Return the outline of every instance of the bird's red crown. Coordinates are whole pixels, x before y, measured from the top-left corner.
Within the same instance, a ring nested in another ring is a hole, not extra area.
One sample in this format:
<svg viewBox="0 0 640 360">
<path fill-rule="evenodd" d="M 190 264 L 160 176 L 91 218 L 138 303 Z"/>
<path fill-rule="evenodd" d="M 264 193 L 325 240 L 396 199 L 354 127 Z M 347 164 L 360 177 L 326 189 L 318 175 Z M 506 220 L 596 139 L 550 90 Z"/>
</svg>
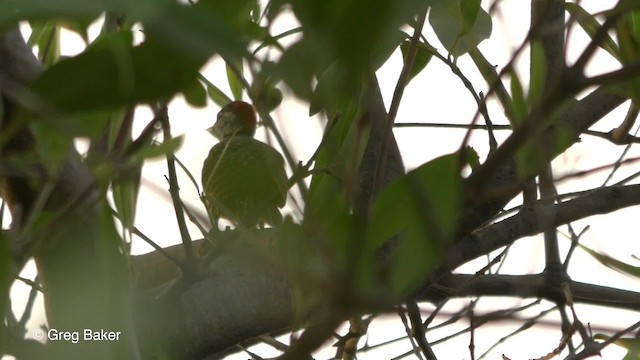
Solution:
<svg viewBox="0 0 640 360">
<path fill-rule="evenodd" d="M 221 109 L 217 116 L 217 120 L 214 126 L 208 129 L 208 131 L 221 141 L 231 136 L 237 135 L 252 136 L 254 135 L 257 125 L 257 119 L 255 111 L 252 105 L 242 101 L 233 101 Z"/>
</svg>

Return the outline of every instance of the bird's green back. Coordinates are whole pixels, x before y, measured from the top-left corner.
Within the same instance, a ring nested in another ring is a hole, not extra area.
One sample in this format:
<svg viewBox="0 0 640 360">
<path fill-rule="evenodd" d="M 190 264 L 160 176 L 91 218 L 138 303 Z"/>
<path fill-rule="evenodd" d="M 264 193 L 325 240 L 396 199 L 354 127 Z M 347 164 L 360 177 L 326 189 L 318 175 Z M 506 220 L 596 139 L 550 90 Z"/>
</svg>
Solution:
<svg viewBox="0 0 640 360">
<path fill-rule="evenodd" d="M 248 227 L 252 227 L 261 222 L 273 224 L 282 220 L 278 208 L 285 205 L 287 190 L 287 178 L 284 165 L 284 161 L 280 153 L 273 148 L 259 141 L 247 136 L 234 136 L 215 145 L 210 151 L 208 156 L 203 165 L 202 179 L 208 211 L 216 218 L 220 217 L 239 222 Z"/>
</svg>

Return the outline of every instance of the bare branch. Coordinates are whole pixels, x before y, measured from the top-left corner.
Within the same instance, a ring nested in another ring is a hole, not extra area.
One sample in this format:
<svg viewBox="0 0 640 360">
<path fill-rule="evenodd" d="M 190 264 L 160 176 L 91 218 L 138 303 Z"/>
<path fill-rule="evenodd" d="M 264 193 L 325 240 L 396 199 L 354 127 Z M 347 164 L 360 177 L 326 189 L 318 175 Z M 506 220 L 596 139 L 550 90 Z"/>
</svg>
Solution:
<svg viewBox="0 0 640 360">
<path fill-rule="evenodd" d="M 524 210 L 516 215 L 479 230 L 465 237 L 451 246 L 447 251 L 441 266 L 447 269 L 453 269 L 468 261 L 502 247 L 510 244 L 518 238 L 535 235 L 540 233 L 549 226 L 555 227 L 590 216 L 607 213 L 627 207 L 640 204 L 640 185 L 630 185 L 628 186 L 617 186 L 597 189 L 577 198 L 558 204 L 544 206 L 539 201 L 529 210 Z M 536 213 L 548 213 L 547 206 L 554 207 L 554 216 L 547 219 L 549 222 L 542 223 Z"/>
<path fill-rule="evenodd" d="M 442 278 L 436 285 L 438 294 L 434 291 L 428 292 L 420 297 L 420 301 L 431 301 L 444 293 L 452 297 L 485 296 L 507 296 L 525 298 L 543 298 L 553 301 L 550 297 L 554 296 L 557 291 L 556 287 L 545 274 L 521 275 L 510 275 L 488 274 L 477 276 L 469 274 L 450 274 Z M 640 293 L 626 290 L 574 281 L 569 283 L 572 299 L 576 303 L 580 303 L 632 310 L 640 310 L 640 304 L 638 300 Z"/>
</svg>

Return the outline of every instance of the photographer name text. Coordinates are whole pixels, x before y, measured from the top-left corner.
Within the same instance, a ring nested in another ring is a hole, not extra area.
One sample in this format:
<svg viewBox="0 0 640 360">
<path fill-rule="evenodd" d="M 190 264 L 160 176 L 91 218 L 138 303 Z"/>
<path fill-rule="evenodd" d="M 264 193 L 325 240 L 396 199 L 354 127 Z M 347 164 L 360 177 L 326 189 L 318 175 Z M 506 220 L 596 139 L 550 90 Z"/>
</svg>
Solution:
<svg viewBox="0 0 640 360">
<path fill-rule="evenodd" d="M 120 341 L 121 331 L 108 331 L 103 329 L 97 330 L 84 328 L 82 331 L 63 331 L 51 328 L 47 330 L 36 330 L 33 335 L 36 340 L 41 340 L 46 336 L 47 341 L 67 341 L 75 344 L 81 341 Z"/>
</svg>

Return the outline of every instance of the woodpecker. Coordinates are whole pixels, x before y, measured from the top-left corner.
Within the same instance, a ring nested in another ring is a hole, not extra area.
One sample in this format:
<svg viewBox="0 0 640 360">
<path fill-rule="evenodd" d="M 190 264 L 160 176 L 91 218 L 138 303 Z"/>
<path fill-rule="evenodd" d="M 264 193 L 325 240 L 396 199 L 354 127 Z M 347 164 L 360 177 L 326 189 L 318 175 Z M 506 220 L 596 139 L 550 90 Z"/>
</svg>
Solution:
<svg viewBox="0 0 640 360">
<path fill-rule="evenodd" d="M 207 130 L 220 141 L 211 149 L 203 165 L 202 174 L 202 182 L 204 190 L 203 200 L 212 219 L 225 218 L 249 228 L 268 224 L 276 227 L 283 219 L 279 209 L 285 205 L 287 194 L 287 179 L 284 160 L 281 154 L 272 147 L 253 138 L 257 124 L 256 112 L 250 104 L 240 101 L 233 101 L 221 109 L 217 116 L 216 124 Z"/>
</svg>

